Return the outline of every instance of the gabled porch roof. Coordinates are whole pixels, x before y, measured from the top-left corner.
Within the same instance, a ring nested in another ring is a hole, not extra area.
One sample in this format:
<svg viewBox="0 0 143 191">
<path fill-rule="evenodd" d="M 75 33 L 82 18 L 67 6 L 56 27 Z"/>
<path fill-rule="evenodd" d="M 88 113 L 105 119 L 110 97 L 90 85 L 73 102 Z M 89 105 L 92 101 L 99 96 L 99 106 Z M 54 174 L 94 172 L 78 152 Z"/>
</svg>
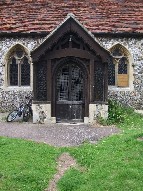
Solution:
<svg viewBox="0 0 143 191">
<path fill-rule="evenodd" d="M 55 45 L 61 37 L 65 34 L 70 32 L 74 32 L 75 33 L 80 37 L 82 38 L 85 43 L 89 46 L 91 50 L 95 51 L 97 54 L 102 55 L 100 54 L 104 55 L 102 59 L 103 59 L 103 62 L 108 62 L 110 58 L 110 53 L 109 51 L 104 49 L 98 42 L 92 33 L 85 28 L 75 17 L 73 14 L 68 14 L 67 16 L 61 24 L 59 25 L 48 35 L 47 36 L 41 44 L 39 45 L 31 52 L 32 58 L 34 62 L 38 60 L 42 55 L 46 54 L 47 51 L 50 50 L 54 43 Z"/>
</svg>

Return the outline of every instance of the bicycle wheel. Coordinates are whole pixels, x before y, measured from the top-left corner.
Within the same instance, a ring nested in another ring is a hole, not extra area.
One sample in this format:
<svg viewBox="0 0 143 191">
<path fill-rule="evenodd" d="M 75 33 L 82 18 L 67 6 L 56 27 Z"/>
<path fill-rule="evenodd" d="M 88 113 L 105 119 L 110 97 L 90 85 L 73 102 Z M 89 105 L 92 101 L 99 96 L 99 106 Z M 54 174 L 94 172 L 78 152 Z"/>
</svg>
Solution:
<svg viewBox="0 0 143 191">
<path fill-rule="evenodd" d="M 7 118 L 7 122 L 11 122 L 12 121 L 16 118 L 18 114 L 18 110 L 16 110 L 12 111 L 12 112 L 8 114 Z"/>
<path fill-rule="evenodd" d="M 30 110 L 28 106 L 25 106 L 23 112 L 23 121 L 27 122 L 30 118 Z"/>
</svg>

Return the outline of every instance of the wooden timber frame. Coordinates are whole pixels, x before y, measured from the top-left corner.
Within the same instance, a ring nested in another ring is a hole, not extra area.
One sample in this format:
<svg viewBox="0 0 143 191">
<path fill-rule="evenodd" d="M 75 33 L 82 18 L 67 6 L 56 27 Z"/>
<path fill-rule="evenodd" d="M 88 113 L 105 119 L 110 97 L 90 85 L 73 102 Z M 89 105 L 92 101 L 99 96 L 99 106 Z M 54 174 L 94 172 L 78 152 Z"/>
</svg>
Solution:
<svg viewBox="0 0 143 191">
<path fill-rule="evenodd" d="M 82 115 L 82 118 L 89 116 L 89 104 L 107 104 L 108 82 L 108 63 L 112 61 L 112 59 L 109 52 L 99 45 L 92 34 L 83 27 L 79 21 L 75 19 L 74 15 L 68 15 L 66 19 L 53 31 L 48 35 L 45 39 L 36 49 L 32 51 L 31 55 L 33 62 L 33 72 L 34 76 L 33 81 L 33 91 L 34 97 L 33 104 L 51 104 L 51 117 L 57 117 L 56 111 L 57 107 L 56 105 L 57 97 L 56 87 L 57 81 L 57 75 L 61 75 L 58 72 L 66 65 L 71 64 L 73 68 L 77 66 L 80 72 L 83 76 L 82 85 L 79 84 L 79 86 L 84 86 L 83 89 L 82 101 L 84 102 L 84 107 Z M 79 102 L 82 100 L 78 100 Z"/>
</svg>

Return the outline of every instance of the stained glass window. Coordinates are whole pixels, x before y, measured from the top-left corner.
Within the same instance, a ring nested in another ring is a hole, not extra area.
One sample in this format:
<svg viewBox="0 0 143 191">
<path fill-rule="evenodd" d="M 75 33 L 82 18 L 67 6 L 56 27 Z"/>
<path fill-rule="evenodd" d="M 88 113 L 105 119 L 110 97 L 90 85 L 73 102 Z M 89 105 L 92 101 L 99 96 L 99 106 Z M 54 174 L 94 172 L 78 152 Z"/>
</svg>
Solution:
<svg viewBox="0 0 143 191">
<path fill-rule="evenodd" d="M 11 60 L 10 67 L 10 85 L 13 86 L 18 86 L 18 63 L 17 65 L 16 60 L 14 56 Z"/>
<path fill-rule="evenodd" d="M 23 54 L 24 54 L 23 50 L 21 48 L 17 48 L 19 49 L 16 49 L 15 53 L 18 58 L 22 58 Z"/>
<path fill-rule="evenodd" d="M 111 53 L 113 57 L 113 63 L 109 63 L 108 68 L 108 85 L 114 85 L 120 87 L 128 87 L 129 83 L 128 67 L 129 69 L 128 64 L 129 64 L 127 50 L 126 52 L 125 48 L 120 45 L 118 45 L 116 46 L 111 49 Z"/>
<path fill-rule="evenodd" d="M 93 90 L 95 90 L 95 101 L 104 101 L 104 67 L 102 62 L 96 62 L 95 65 L 95 70 L 94 75 L 95 75 L 94 77 L 95 81 L 95 85 L 93 86 L 97 87 Z"/>
<path fill-rule="evenodd" d="M 37 99 L 39 101 L 43 101 L 47 100 L 47 82 L 46 73 L 47 69 L 46 68 L 46 62 L 44 61 L 40 62 L 39 62 L 37 66 L 37 77 L 36 75 L 37 80 L 35 81 L 37 81 L 36 85 Z"/>
<path fill-rule="evenodd" d="M 28 61 L 28 58 L 26 57 L 24 57 L 21 63 L 21 84 L 22 86 L 26 86 L 30 85 L 30 65 Z"/>
<path fill-rule="evenodd" d="M 112 51 L 112 55 L 115 56 L 122 56 L 121 50 L 117 47 Z"/>
<path fill-rule="evenodd" d="M 127 74 L 127 58 L 126 57 L 122 57 L 119 61 L 118 66 L 118 74 Z"/>
<path fill-rule="evenodd" d="M 30 66 L 28 57 L 23 48 L 19 46 L 15 47 L 9 56 L 8 69 L 9 67 L 8 79 L 10 87 L 11 86 L 29 86 L 30 84 Z"/>
<path fill-rule="evenodd" d="M 110 63 L 109 61 L 108 68 L 108 85 L 110 85 L 114 86 L 115 84 L 115 64 L 111 61 Z"/>
</svg>

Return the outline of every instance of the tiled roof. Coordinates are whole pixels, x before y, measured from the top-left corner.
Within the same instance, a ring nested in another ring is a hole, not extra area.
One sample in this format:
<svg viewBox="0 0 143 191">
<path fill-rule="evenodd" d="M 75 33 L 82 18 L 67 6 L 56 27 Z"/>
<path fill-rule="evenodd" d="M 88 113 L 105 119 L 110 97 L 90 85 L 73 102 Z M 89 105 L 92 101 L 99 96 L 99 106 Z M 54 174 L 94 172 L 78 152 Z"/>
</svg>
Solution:
<svg viewBox="0 0 143 191">
<path fill-rule="evenodd" d="M 143 0 L 81 0 L 22 0 L 0 0 L 0 32 L 20 32 L 24 33 L 31 32 L 51 32 L 55 27 L 61 23 L 68 13 L 73 13 L 78 20 L 90 31 L 94 33 L 107 33 L 129 33 L 143 33 Z"/>
</svg>

